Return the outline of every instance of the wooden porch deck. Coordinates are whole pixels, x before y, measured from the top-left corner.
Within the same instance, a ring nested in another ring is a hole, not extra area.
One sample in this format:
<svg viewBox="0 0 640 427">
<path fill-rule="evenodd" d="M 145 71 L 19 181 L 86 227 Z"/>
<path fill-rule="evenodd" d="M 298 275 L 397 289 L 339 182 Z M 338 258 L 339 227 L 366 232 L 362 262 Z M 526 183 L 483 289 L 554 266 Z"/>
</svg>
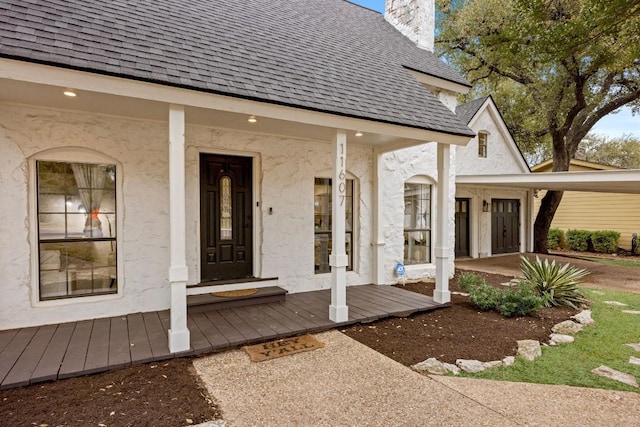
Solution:
<svg viewBox="0 0 640 427">
<path fill-rule="evenodd" d="M 347 288 L 347 302 L 349 306 L 349 321 L 335 324 L 327 318 L 331 292 L 327 290 L 287 295 L 286 301 L 188 315 L 188 326 L 191 332 L 191 351 L 175 354 L 170 353 L 167 345 L 167 330 L 169 326 L 169 311 L 139 313 L 116 317 L 0 331 L 0 390 L 51 380 L 67 378 L 116 369 L 124 366 L 184 356 L 198 355 L 238 347 L 242 345 L 308 333 L 314 333 L 360 322 L 368 322 L 386 317 L 436 309 L 449 305 L 435 303 L 432 298 L 394 287 L 367 285 Z"/>
</svg>

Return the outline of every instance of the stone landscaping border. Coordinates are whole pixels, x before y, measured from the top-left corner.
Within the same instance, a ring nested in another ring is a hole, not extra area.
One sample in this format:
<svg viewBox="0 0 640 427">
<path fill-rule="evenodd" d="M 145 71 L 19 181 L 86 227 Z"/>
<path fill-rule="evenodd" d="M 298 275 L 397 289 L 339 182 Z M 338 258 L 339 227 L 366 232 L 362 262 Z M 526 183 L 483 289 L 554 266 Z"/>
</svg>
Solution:
<svg viewBox="0 0 640 427">
<path fill-rule="evenodd" d="M 439 361 L 435 358 L 431 358 L 411 366 L 413 370 L 426 375 L 445 375 L 449 373 L 457 375 L 462 371 L 470 373 L 477 373 L 498 366 L 511 366 L 515 361 L 515 356 L 508 356 L 501 360 L 485 362 L 476 360 L 458 359 L 455 365 Z M 591 310 L 584 310 L 570 318 L 573 320 L 567 320 L 554 325 L 547 344 L 542 344 L 554 346 L 573 342 L 576 339 L 572 336 L 580 331 L 586 326 L 593 325 L 594 321 L 591 316 Z M 618 371 L 604 365 L 590 371 L 594 374 L 615 380 L 635 387 L 639 386 L 634 376 Z M 519 340 L 517 355 L 529 361 L 534 360 L 542 355 L 540 342 L 535 340 Z M 629 360 L 630 364 L 640 364 L 640 358 L 631 356 Z M 606 301 L 607 304 L 623 307 L 627 305 L 614 301 Z M 636 344 L 625 344 L 640 352 L 640 343 Z"/>
</svg>

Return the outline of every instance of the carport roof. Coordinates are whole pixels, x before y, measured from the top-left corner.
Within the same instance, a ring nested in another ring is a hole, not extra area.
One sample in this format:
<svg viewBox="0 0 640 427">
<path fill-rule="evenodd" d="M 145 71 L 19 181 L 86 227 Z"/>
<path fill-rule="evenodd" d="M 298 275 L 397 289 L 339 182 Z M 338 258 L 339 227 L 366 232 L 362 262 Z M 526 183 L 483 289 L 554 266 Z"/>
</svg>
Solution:
<svg viewBox="0 0 640 427">
<path fill-rule="evenodd" d="M 557 172 L 492 175 L 457 175 L 456 180 L 457 185 L 506 187 L 513 188 L 528 188 L 544 190 L 554 190 L 615 193 L 640 193 L 640 169 L 629 169 L 627 170 L 574 172 Z"/>
</svg>

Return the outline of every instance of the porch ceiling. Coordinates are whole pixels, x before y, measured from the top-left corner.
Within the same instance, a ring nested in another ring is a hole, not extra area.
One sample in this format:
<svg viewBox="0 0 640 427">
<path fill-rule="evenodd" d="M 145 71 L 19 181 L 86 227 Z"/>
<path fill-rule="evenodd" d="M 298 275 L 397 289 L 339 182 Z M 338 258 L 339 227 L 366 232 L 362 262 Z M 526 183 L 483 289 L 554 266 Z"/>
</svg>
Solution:
<svg viewBox="0 0 640 427">
<path fill-rule="evenodd" d="M 331 141 L 337 127 L 331 121 L 341 122 L 349 125 L 341 127 L 347 130 L 348 143 L 373 146 L 385 151 L 421 144 L 430 141 L 464 144 L 468 138 L 418 130 L 363 120 L 337 116 L 327 118 L 326 114 L 291 108 L 291 114 L 282 111 L 283 107 L 275 107 L 268 104 L 230 98 L 228 110 L 202 107 L 202 96 L 211 96 L 213 105 L 220 107 L 220 96 L 155 85 L 159 90 L 179 91 L 183 101 L 193 95 L 201 98 L 191 106 L 188 102 L 182 102 L 185 107 L 185 118 L 188 125 L 198 125 L 300 139 Z M 131 96 L 121 95 L 124 90 L 110 92 L 75 89 L 76 97 L 63 96 L 63 91 L 68 87 L 77 88 L 78 84 L 70 81 L 68 86 L 43 84 L 9 78 L 0 78 L 0 102 L 110 115 L 139 119 L 167 122 L 169 102 L 149 98 L 132 91 Z M 257 123 L 249 123 L 247 119 L 251 115 L 256 115 Z M 280 109 L 271 116 L 267 113 L 271 109 Z M 143 84 L 124 80 L 130 85 Z M 362 132 L 362 136 L 356 137 L 356 131 Z M 310 115 L 317 115 L 317 118 L 309 119 Z M 149 84 L 145 84 L 145 90 L 149 90 Z M 238 106 L 236 101 L 247 105 Z M 255 105 L 255 113 L 252 109 L 251 104 Z"/>
<path fill-rule="evenodd" d="M 619 193 L 640 193 L 640 170 L 636 169 L 629 170 L 601 171 L 571 172 L 555 172 L 497 175 L 460 175 L 456 177 L 456 185 L 480 187 L 525 188 L 545 190 L 556 190 L 590 192 Z"/>
</svg>

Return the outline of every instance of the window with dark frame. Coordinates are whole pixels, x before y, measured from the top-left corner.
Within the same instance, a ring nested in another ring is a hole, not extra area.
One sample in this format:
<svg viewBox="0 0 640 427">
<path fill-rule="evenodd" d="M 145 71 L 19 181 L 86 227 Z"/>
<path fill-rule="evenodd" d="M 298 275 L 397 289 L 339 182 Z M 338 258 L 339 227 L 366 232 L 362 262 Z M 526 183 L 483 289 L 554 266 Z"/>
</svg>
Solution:
<svg viewBox="0 0 640 427">
<path fill-rule="evenodd" d="M 479 132 L 481 133 L 478 133 L 478 156 L 484 158 L 488 157 L 487 156 L 487 152 L 488 146 L 487 148 L 488 140 L 488 134 L 483 132 Z"/>
<path fill-rule="evenodd" d="M 37 161 L 37 191 L 39 278 L 39 299 L 44 300 L 117 293 L 118 285 L 116 262 L 116 166 L 111 164 L 97 164 L 44 161 Z"/>
<path fill-rule="evenodd" d="M 408 265 L 415 264 L 424 264 L 431 263 L 431 214 L 432 186 L 428 184 L 406 182 L 404 188 L 404 204 L 405 208 L 404 215 L 404 264 Z"/>
<path fill-rule="evenodd" d="M 329 257 L 331 253 L 332 243 L 332 224 L 331 220 L 332 216 L 332 180 L 328 178 L 315 178 L 314 193 L 314 257 L 315 273 L 318 274 L 330 272 Z M 345 215 L 345 248 L 348 259 L 348 263 L 347 270 L 353 270 L 353 196 L 354 180 L 346 180 Z"/>
</svg>

